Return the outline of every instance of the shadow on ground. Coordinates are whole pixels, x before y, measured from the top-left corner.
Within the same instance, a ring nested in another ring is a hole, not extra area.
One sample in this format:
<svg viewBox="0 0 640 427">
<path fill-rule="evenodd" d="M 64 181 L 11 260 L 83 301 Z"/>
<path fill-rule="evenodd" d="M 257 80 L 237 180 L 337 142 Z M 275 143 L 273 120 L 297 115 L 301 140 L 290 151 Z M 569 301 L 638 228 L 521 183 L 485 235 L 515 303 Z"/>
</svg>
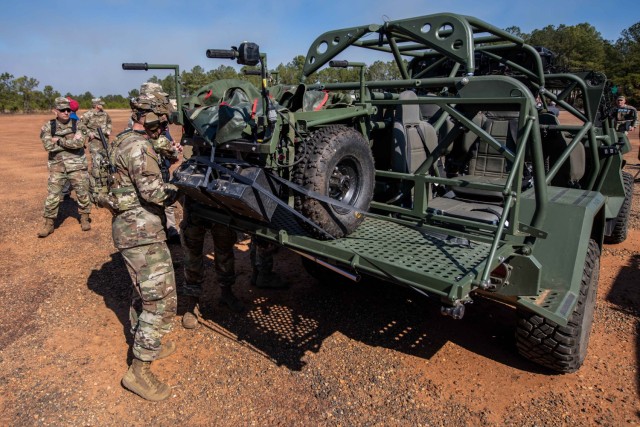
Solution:
<svg viewBox="0 0 640 427">
<path fill-rule="evenodd" d="M 364 279 L 359 283 L 345 281 L 322 285 L 306 273 L 295 255 L 287 251 L 280 251 L 275 267 L 286 263 L 288 268 L 283 276 L 291 285 L 287 290 L 258 289 L 249 284 L 250 269 L 248 254 L 237 251 L 236 269 L 238 278 L 234 290 L 245 305 L 245 311 L 239 314 L 233 313 L 218 303 L 219 289 L 214 282 L 212 261 L 206 261 L 209 286 L 205 290 L 201 309 L 203 325 L 211 330 L 252 349 L 273 361 L 292 370 L 300 370 L 305 364 L 304 357 L 307 352 L 318 352 L 326 338 L 337 333 L 371 346 L 383 347 L 429 360 L 449 341 L 477 354 L 524 371 L 547 372 L 517 355 L 514 336 L 515 314 L 511 308 L 480 299 L 470 306 L 462 320 L 456 320 L 440 315 L 440 304 L 412 290 L 371 279 Z M 128 313 L 131 288 L 129 276 L 121 256 L 116 251 L 111 260 L 92 272 L 87 287 L 103 297 L 107 307 L 114 311 L 123 326 L 123 332 L 130 341 Z M 181 251 L 179 246 L 171 245 L 178 286 L 182 285 Z M 179 300 L 179 315 L 184 314 Z"/>
</svg>

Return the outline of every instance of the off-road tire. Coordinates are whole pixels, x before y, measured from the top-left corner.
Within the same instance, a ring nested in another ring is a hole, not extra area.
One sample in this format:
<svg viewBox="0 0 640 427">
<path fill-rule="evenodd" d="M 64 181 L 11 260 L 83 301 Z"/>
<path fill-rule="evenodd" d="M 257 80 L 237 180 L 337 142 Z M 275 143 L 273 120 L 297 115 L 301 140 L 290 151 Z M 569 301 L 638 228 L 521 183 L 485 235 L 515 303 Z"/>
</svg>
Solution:
<svg viewBox="0 0 640 427">
<path fill-rule="evenodd" d="M 375 168 L 372 154 L 367 140 L 357 130 L 341 125 L 334 125 L 315 131 L 299 149 L 297 163 L 293 173 L 293 182 L 309 190 L 349 204 L 362 211 L 368 210 L 373 194 Z M 294 208 L 333 237 L 340 238 L 352 233 L 364 221 L 364 216 L 354 211 L 330 205 L 308 196 L 297 194 L 294 200 Z M 329 237 L 308 224 L 303 223 L 310 233 L 321 240 Z"/>
<path fill-rule="evenodd" d="M 516 342 L 519 353 L 531 361 L 561 373 L 573 373 L 581 367 L 586 357 L 590 333 L 594 316 L 599 275 L 600 257 L 600 249 L 594 240 L 590 240 L 584 265 L 579 296 L 576 306 L 570 318 L 567 326 L 561 326 L 554 322 L 530 311 L 519 307 L 517 311 L 518 320 L 516 332 Z"/>
<path fill-rule="evenodd" d="M 615 224 L 612 233 L 604 238 L 605 243 L 610 244 L 616 244 L 621 243 L 626 240 L 628 231 L 628 226 L 633 194 L 633 189 L 634 181 L 631 174 L 623 171 L 622 174 L 625 194 L 625 198 L 620 210 L 615 220 Z"/>
</svg>

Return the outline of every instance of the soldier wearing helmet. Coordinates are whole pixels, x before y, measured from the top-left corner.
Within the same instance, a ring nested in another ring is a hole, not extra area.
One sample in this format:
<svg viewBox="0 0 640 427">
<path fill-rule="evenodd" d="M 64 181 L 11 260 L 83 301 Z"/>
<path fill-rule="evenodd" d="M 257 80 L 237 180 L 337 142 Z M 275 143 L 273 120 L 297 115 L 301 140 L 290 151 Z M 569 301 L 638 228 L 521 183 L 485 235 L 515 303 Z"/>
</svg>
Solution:
<svg viewBox="0 0 640 427">
<path fill-rule="evenodd" d="M 175 275 L 163 225 L 163 211 L 165 206 L 174 202 L 177 195 L 177 187 L 163 181 L 158 163 L 158 153 L 154 150 L 152 140 L 158 140 L 169 112 L 162 101 L 154 97 L 143 95 L 131 100 L 133 127 L 116 136 L 109 154 L 110 162 L 115 168 L 108 196 L 110 205 L 113 209 L 112 234 L 115 245 L 125 261 L 134 287 L 130 311 L 131 331 L 133 335 L 133 361 L 121 382 L 124 387 L 148 400 L 155 401 L 166 399 L 170 394 L 170 387 L 159 380 L 149 369 L 152 361 L 169 356 L 175 351 L 175 343 L 162 342 L 162 338 L 171 328 L 177 305 Z"/>
<path fill-rule="evenodd" d="M 169 170 L 171 165 L 178 161 L 181 150 L 181 146 L 175 143 L 169 131 L 168 126 L 165 126 L 164 132 L 157 140 L 153 140 L 154 148 L 160 156 L 160 165 L 164 181 L 169 183 L 170 175 Z M 160 84 L 151 82 L 141 84 L 140 93 L 142 95 L 155 97 L 169 113 L 173 112 L 173 105 L 169 103 L 168 94 L 164 92 Z M 176 205 L 175 203 L 165 208 L 165 213 L 166 221 L 165 228 L 168 243 L 180 243 L 180 235 L 177 226 L 175 216 L 175 209 Z"/>
</svg>

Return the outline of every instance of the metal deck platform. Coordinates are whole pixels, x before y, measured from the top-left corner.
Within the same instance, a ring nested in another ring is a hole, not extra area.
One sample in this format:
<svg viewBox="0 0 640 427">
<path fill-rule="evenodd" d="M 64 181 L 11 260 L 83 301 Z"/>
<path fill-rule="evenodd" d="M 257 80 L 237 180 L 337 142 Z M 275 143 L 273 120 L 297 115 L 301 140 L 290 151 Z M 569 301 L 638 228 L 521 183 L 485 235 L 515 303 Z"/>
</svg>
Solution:
<svg viewBox="0 0 640 427">
<path fill-rule="evenodd" d="M 414 228 L 388 221 L 367 217 L 355 232 L 344 238 L 329 240 L 320 240 L 311 236 L 300 224 L 293 214 L 278 206 L 269 225 L 238 217 L 232 217 L 222 212 L 217 212 L 208 206 L 196 210 L 198 215 L 243 231 L 248 231 L 289 248 L 304 252 L 353 272 L 365 273 L 385 280 L 422 289 L 449 299 L 461 298 L 471 290 L 471 282 L 479 277 L 490 250 L 490 244 L 468 241 L 424 232 Z"/>
</svg>

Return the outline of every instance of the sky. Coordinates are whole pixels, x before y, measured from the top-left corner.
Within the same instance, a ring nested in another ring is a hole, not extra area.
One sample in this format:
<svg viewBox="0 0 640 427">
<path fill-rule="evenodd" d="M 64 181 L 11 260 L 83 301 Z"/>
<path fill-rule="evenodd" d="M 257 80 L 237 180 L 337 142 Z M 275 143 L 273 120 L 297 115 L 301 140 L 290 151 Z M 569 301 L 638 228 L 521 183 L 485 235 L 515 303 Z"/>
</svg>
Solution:
<svg viewBox="0 0 640 427">
<path fill-rule="evenodd" d="M 326 31 L 445 12 L 459 13 L 476 17 L 502 29 L 516 25 L 525 33 L 551 25 L 590 23 L 607 40 L 616 41 L 625 29 L 640 21 L 640 1 L 634 0 L 529 0 L 442 0 L 437 2 L 422 0 L 261 0 L 222 1 L 218 0 L 110 0 L 66 1 L 23 0 L 4 2 L 0 16 L 0 74 L 7 72 L 15 77 L 28 76 L 40 81 L 39 90 L 49 85 L 61 93 L 82 94 L 89 91 L 95 96 L 118 94 L 125 96 L 153 75 L 163 78 L 171 72 L 167 70 L 125 71 L 120 67 L 123 62 L 146 62 L 152 64 L 178 64 L 181 71 L 189 71 L 198 64 L 207 71 L 223 65 L 237 65 L 230 59 L 207 59 L 204 52 L 209 48 L 228 49 L 244 41 L 259 43 L 261 53 L 266 53 L 269 68 L 288 63 L 297 55 L 304 55 L 315 38 Z"/>
</svg>

